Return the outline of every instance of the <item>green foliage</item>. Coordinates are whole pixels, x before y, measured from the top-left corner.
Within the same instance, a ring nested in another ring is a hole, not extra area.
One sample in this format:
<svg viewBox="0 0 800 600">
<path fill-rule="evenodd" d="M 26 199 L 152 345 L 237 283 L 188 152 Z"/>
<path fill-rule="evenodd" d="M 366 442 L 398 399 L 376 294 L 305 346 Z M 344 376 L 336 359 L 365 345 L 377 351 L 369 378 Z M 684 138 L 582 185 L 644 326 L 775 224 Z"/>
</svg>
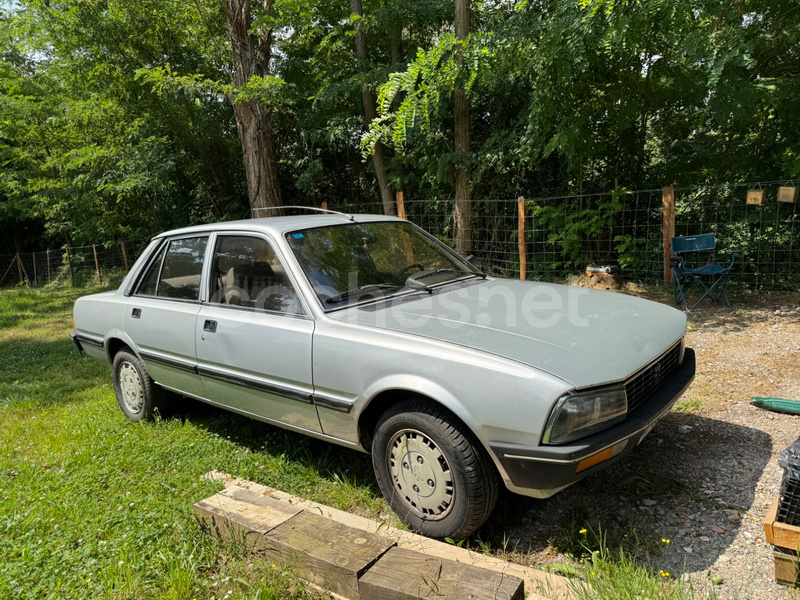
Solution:
<svg viewBox="0 0 800 600">
<path fill-rule="evenodd" d="M 0 253 L 143 236 L 181 224 L 245 216 L 248 208 L 241 153 L 231 102 L 256 99 L 270 111 L 283 196 L 293 202 L 363 207 L 379 198 L 369 155 L 378 140 L 386 145 L 387 178 L 410 199 L 452 198 L 455 165 L 471 169 L 472 198 L 585 196 L 617 190 L 800 178 L 800 55 L 800 14 L 792 0 L 754 0 L 735 4 L 695 0 L 601 0 L 473 3 L 470 39 L 454 39 L 452 1 L 365 0 L 362 18 L 352 15 L 346 2 L 290 0 L 253 5 L 252 31 L 271 32 L 271 71 L 233 87 L 225 17 L 218 3 L 205 0 L 167 7 L 154 0 L 90 3 L 23 0 L 3 10 L 0 26 L 0 242 Z M 593 219 L 591 202 L 577 209 L 585 223 L 549 209 L 541 217 L 569 226 L 553 243 L 565 248 L 567 263 L 582 263 L 590 251 L 616 254 L 623 266 L 641 270 L 636 257 L 653 250 L 615 232 L 603 248 L 597 247 L 598 230 L 609 225 L 607 218 Z M 471 109 L 471 155 L 465 159 L 453 149 L 453 91 L 456 85 L 467 88 Z M 362 90 L 376 91 L 378 120 L 365 122 Z M 365 61 L 355 58 L 355 32 L 363 33 L 370 54 Z"/>
<path fill-rule="evenodd" d="M 556 245 L 559 249 L 563 262 L 559 267 L 568 270 L 576 270 L 591 264 L 597 260 L 605 260 L 618 263 L 621 268 L 629 267 L 634 261 L 637 244 L 631 235 L 612 235 L 615 222 L 619 220 L 621 213 L 630 207 L 624 202 L 627 192 L 624 188 L 607 195 L 577 199 L 577 206 L 566 202 L 548 204 L 528 203 L 537 227 L 550 231 L 546 242 Z"/>
</svg>

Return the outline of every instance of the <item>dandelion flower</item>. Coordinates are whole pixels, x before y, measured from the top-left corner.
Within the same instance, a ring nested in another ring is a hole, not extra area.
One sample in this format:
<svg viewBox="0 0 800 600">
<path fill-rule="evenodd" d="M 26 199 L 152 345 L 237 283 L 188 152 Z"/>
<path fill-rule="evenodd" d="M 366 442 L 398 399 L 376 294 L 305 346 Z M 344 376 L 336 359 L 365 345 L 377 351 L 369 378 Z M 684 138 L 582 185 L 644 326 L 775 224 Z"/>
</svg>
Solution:
<svg viewBox="0 0 800 600">
<path fill-rule="evenodd" d="M 661 539 L 662 543 L 667 544 L 671 543 L 670 542 L 670 539 L 664 538 Z"/>
<path fill-rule="evenodd" d="M 581 528 L 579 532 L 580 534 L 584 534 L 584 536 L 587 532 L 587 529 L 585 528 Z"/>
</svg>

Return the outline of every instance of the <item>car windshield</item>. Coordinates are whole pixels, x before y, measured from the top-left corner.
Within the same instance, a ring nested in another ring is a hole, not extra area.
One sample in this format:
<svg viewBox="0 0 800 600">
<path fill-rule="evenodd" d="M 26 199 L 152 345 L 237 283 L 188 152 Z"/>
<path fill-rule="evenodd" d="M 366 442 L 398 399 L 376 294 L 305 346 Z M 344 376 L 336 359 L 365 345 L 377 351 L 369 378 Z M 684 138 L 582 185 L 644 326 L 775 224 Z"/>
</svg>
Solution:
<svg viewBox="0 0 800 600">
<path fill-rule="evenodd" d="M 408 222 L 388 221 L 382 222 L 352 223 L 293 231 L 285 236 L 300 265 L 326 310 L 376 300 L 387 296 L 421 290 L 428 291 L 437 286 L 463 279 L 484 276 L 462 258 L 447 247 Z"/>
</svg>

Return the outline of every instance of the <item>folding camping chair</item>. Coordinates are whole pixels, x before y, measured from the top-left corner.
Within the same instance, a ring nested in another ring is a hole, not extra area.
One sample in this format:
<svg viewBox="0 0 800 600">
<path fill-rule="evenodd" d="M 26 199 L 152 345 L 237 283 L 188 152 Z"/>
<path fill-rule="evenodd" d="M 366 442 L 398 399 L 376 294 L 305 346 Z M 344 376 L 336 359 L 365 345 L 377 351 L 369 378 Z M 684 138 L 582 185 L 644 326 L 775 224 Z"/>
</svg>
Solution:
<svg viewBox="0 0 800 600">
<path fill-rule="evenodd" d="M 674 279 L 674 300 L 676 304 L 682 303 L 689 313 L 707 296 L 715 301 L 730 307 L 730 303 L 727 294 L 727 281 L 734 264 L 737 251 L 731 252 L 731 261 L 729 265 L 723 266 L 716 262 L 715 234 L 702 234 L 691 236 L 673 237 L 671 241 L 673 255 L 670 260 L 670 265 L 673 269 Z M 695 290 L 701 295 L 692 305 L 688 306 L 687 298 Z M 704 264 L 702 261 L 704 253 L 708 253 Z"/>
</svg>

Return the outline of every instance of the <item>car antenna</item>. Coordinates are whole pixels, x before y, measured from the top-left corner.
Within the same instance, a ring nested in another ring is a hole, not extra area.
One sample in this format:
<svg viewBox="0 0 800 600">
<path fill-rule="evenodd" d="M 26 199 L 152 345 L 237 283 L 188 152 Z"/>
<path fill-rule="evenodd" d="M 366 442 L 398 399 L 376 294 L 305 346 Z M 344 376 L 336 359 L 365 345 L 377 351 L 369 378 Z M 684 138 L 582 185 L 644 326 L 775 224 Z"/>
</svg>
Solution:
<svg viewBox="0 0 800 600">
<path fill-rule="evenodd" d="M 292 205 L 291 206 L 262 207 L 251 209 L 254 214 L 260 211 L 276 211 L 288 209 L 296 209 L 319 213 L 340 215 L 346 217 L 351 221 L 354 221 L 354 215 L 332 210 L 313 207 Z M 255 219 L 255 214 L 253 216 Z"/>
</svg>

